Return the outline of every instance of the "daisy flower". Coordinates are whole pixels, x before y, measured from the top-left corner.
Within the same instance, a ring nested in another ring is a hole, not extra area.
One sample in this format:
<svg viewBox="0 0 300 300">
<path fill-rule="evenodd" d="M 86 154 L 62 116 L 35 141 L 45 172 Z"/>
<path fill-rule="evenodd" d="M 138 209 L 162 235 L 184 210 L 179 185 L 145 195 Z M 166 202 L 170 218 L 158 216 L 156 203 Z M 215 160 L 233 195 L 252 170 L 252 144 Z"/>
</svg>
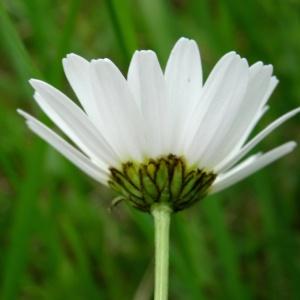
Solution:
<svg viewBox="0 0 300 300">
<path fill-rule="evenodd" d="M 206 195 L 218 192 L 234 184 L 290 152 L 295 148 L 296 142 L 290 141 L 265 153 L 258 153 L 245 158 L 254 147 L 281 124 L 299 112 L 300 108 L 295 109 L 280 117 L 250 140 L 248 136 L 267 110 L 266 104 L 278 81 L 272 74 L 272 66 L 258 62 L 250 66 L 247 61 L 234 52 L 227 53 L 217 63 L 204 83 L 200 55 L 196 42 L 182 37 L 175 45 L 171 53 L 164 72 L 161 68 L 155 53 L 149 50 L 136 51 L 132 57 L 127 76 L 123 76 L 119 69 L 108 59 L 96 59 L 89 61 L 75 54 L 70 54 L 62 60 L 66 76 L 80 103 L 80 107 L 54 87 L 40 80 L 31 79 L 30 83 L 35 90 L 34 98 L 40 107 L 65 135 L 68 141 L 24 111 L 18 110 L 25 118 L 29 128 L 52 146 L 84 172 L 101 183 L 111 187 L 135 207 L 143 211 L 149 211 L 157 203 L 164 203 L 173 211 L 178 211 L 188 207 Z"/>
</svg>

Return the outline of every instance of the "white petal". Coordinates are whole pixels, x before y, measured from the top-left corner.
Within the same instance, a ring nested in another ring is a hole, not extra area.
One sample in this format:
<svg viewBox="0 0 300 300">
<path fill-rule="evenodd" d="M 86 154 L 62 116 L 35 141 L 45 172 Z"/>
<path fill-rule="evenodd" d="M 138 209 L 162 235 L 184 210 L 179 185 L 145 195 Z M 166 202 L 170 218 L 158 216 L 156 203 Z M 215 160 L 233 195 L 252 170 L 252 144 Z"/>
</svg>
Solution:
<svg viewBox="0 0 300 300">
<path fill-rule="evenodd" d="M 97 113 L 97 107 L 92 91 L 91 87 L 91 83 L 89 71 L 90 63 L 83 58 L 75 54 L 68 54 L 66 58 L 63 59 L 63 65 L 65 74 L 71 86 L 89 117 L 95 121 L 97 120 L 99 116 Z"/>
<path fill-rule="evenodd" d="M 277 79 L 272 77 L 272 66 L 263 66 L 260 62 L 250 67 L 249 82 L 244 99 L 241 99 L 241 105 L 233 117 L 232 125 L 227 134 L 223 136 L 223 145 L 213 159 L 214 166 L 218 165 L 223 160 L 230 156 L 235 155 L 239 150 L 263 114 L 264 107 L 272 91 L 275 87 L 277 83 Z"/>
<path fill-rule="evenodd" d="M 241 59 L 237 68 L 235 79 L 232 79 L 233 81 L 232 93 L 228 93 L 228 99 L 224 94 L 223 98 L 223 102 L 227 101 L 223 107 L 223 112 L 220 112 L 219 117 L 215 119 L 214 123 L 212 122 L 209 126 L 209 121 L 213 119 L 218 113 L 217 111 L 221 109 L 220 106 L 216 107 L 216 112 L 207 112 L 207 121 L 203 123 L 205 124 L 204 133 L 210 130 L 210 137 L 202 153 L 199 153 L 199 157 L 200 163 L 203 163 L 207 168 L 212 169 L 215 164 L 216 159 L 218 158 L 224 147 L 227 143 L 232 133 L 232 129 L 236 127 L 235 121 L 241 107 L 243 98 L 247 88 L 249 71 L 248 65 L 245 60 Z M 229 76 L 234 76 L 234 71 L 232 70 Z M 201 141 L 203 136 L 199 135 L 199 137 Z"/>
<path fill-rule="evenodd" d="M 137 103 L 140 103 L 141 108 L 144 120 L 143 120 L 145 127 L 145 134 L 147 141 L 147 155 L 154 157 L 163 154 L 164 145 L 166 132 L 165 120 L 164 116 L 166 108 L 166 93 L 164 77 L 155 53 L 152 51 L 136 51 L 133 56 L 128 74 L 128 83 Z"/>
<path fill-rule="evenodd" d="M 165 75 L 166 80 L 168 88 L 172 90 L 174 98 L 176 97 L 178 91 L 182 92 L 181 89 L 185 86 L 189 88 L 193 88 L 197 89 L 202 86 L 202 69 L 200 55 L 198 47 L 195 41 L 184 38 L 180 38 L 177 42 L 172 50 L 166 66 Z"/>
<path fill-rule="evenodd" d="M 267 136 L 271 133 L 282 124 L 300 112 L 300 107 L 298 108 L 293 110 L 280 117 L 270 124 L 250 141 L 239 151 L 237 155 L 232 158 L 228 160 L 223 162 L 218 166 L 215 169 L 216 172 L 223 172 L 229 169 L 243 157 L 248 153 L 261 141 Z"/>
<path fill-rule="evenodd" d="M 106 137 L 111 139 L 114 148 L 122 158 L 123 161 L 130 159 L 140 160 L 143 159 L 143 143 L 144 136 L 141 126 L 142 122 L 141 118 L 141 114 L 129 90 L 126 80 L 116 66 L 109 59 L 100 59 L 91 61 L 91 74 L 93 91 L 98 100 L 99 109 L 102 113 L 104 124 L 111 128 L 109 133 L 108 131 Z"/>
<path fill-rule="evenodd" d="M 224 79 L 225 75 L 232 63 L 236 55 L 233 51 L 223 56 L 217 63 L 211 72 L 208 78 L 205 83 L 203 88 L 201 92 L 200 98 L 194 110 L 188 118 L 190 123 L 187 129 L 186 136 L 186 140 L 185 145 L 188 145 L 192 140 L 196 132 L 203 117 L 206 113 L 208 109 L 210 104 L 210 100 L 218 90 Z"/>
<path fill-rule="evenodd" d="M 216 85 L 210 84 L 205 87 L 203 93 L 202 97 L 206 97 L 201 100 L 209 102 L 206 112 L 199 124 L 198 128 L 191 145 L 190 149 L 188 149 L 189 157 L 195 158 L 191 162 L 196 164 L 199 160 L 202 166 L 207 167 L 211 167 L 210 155 L 214 155 L 216 151 L 220 151 L 219 146 L 222 141 L 223 134 L 226 134 L 233 121 L 232 117 L 239 108 L 240 100 L 245 93 L 248 81 L 248 65 L 245 60 L 234 54 L 233 58 L 228 65 L 218 71 L 223 75 L 216 78 L 217 82 Z"/>
<path fill-rule="evenodd" d="M 100 182 L 107 185 L 107 181 L 109 177 L 109 173 L 107 167 L 105 167 L 105 163 L 102 163 L 102 167 L 96 165 L 89 159 L 79 151 L 64 140 L 49 128 L 25 112 L 18 110 L 19 113 L 27 119 L 27 123 L 30 129 L 34 132 L 53 147 L 64 156 L 68 159 L 81 170 L 91 177 Z"/>
<path fill-rule="evenodd" d="M 227 173 L 220 175 L 212 185 L 211 193 L 215 193 L 220 191 L 240 181 L 273 162 L 274 161 L 291 152 L 296 146 L 296 142 L 288 142 L 260 156 L 256 157 L 256 159 L 250 163 L 245 163 L 241 168 L 239 165 L 234 168 Z"/>
<path fill-rule="evenodd" d="M 166 124 L 168 132 L 166 138 L 168 139 L 167 143 L 170 147 L 166 151 L 170 152 L 171 150 L 176 153 L 176 149 L 182 142 L 182 135 L 187 121 L 187 115 L 192 111 L 199 100 L 202 87 L 202 69 L 200 55 L 196 42 L 185 38 L 180 38 L 173 48 L 167 63 L 165 73 L 165 77 L 166 81 L 168 102 L 167 101 L 168 108 L 165 112 Z"/>
<path fill-rule="evenodd" d="M 91 63 L 79 56 L 74 54 L 69 54 L 63 61 L 64 70 L 68 80 L 82 105 L 89 118 L 93 123 L 96 128 L 102 133 L 103 137 L 108 144 L 113 148 L 115 152 L 118 152 L 113 138 L 114 136 L 114 132 L 115 124 L 110 124 L 113 123 L 110 113 L 107 117 L 107 109 L 103 109 L 101 105 L 101 101 L 103 101 L 98 94 L 94 93 L 92 85 Z"/>
<path fill-rule="evenodd" d="M 193 152 L 192 144 L 195 136 L 202 123 L 203 118 L 210 106 L 210 102 L 211 98 L 215 95 L 219 88 L 222 84 L 226 73 L 231 65 L 236 56 L 235 52 L 230 52 L 221 58 L 213 69 L 205 83 L 205 84 L 201 92 L 200 98 L 194 110 L 190 114 L 187 118 L 189 123 L 186 129 L 185 135 L 185 139 L 183 143 L 183 153 L 186 153 L 188 160 L 195 160 Z"/>
<path fill-rule="evenodd" d="M 101 134 L 94 126 L 81 109 L 74 103 L 58 90 L 44 82 L 37 80 L 30 80 L 31 85 L 35 88 L 36 92 L 34 97 L 38 104 L 54 123 L 68 136 L 77 144 L 79 148 L 95 161 L 104 161 L 113 167 L 120 162 L 119 161 L 111 147 L 106 143 Z"/>
<path fill-rule="evenodd" d="M 251 120 L 245 128 L 241 135 L 236 144 L 235 149 L 238 149 L 245 143 L 249 136 L 252 131 L 260 119 L 263 115 L 264 110 L 267 108 L 265 104 L 266 104 L 269 98 L 276 87 L 279 81 L 278 80 L 275 76 L 272 76 L 269 80 L 269 85 L 268 83 L 267 89 L 264 95 L 261 96 L 256 112 L 255 111 L 253 115 Z M 247 107 L 244 111 L 248 112 L 247 117 L 251 112 L 251 108 Z M 253 98 L 250 102 L 253 108 Z M 244 103 L 247 103 L 247 100 L 244 100 Z M 244 121 L 245 123 L 245 118 Z"/>
</svg>

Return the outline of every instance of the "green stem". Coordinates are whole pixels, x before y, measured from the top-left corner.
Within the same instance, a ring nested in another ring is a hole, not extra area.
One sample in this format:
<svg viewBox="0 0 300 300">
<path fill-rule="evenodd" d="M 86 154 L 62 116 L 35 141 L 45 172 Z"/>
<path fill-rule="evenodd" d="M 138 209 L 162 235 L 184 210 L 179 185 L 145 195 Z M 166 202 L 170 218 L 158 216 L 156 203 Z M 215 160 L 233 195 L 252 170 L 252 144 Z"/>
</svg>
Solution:
<svg viewBox="0 0 300 300">
<path fill-rule="evenodd" d="M 170 217 L 171 211 L 170 207 L 164 204 L 158 204 L 152 207 L 152 214 L 154 218 L 155 230 L 155 279 L 154 300 L 168 300 L 168 283 L 169 271 L 168 273 L 169 265 L 169 239 Z"/>
</svg>

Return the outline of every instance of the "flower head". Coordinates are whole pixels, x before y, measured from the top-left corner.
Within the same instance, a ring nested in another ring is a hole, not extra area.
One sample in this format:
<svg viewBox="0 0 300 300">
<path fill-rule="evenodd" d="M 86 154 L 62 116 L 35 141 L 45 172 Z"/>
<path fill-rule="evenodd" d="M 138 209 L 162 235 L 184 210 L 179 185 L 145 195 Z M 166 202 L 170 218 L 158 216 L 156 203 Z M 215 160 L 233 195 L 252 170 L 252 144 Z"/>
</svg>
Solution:
<svg viewBox="0 0 300 300">
<path fill-rule="evenodd" d="M 41 108 L 75 145 L 68 142 L 36 119 L 24 112 L 18 111 L 26 118 L 29 128 L 51 145 L 83 171 L 96 180 L 113 188 L 133 205 L 141 210 L 149 211 L 155 202 L 167 202 L 174 211 L 183 209 L 210 193 L 221 191 L 292 151 L 297 143 L 289 142 L 263 154 L 259 153 L 243 159 L 257 144 L 281 124 L 299 112 L 300 108 L 295 109 L 277 119 L 248 142 L 250 133 L 266 111 L 268 98 L 276 86 L 278 81 L 272 74 L 272 66 L 258 62 L 250 66 L 247 61 L 234 52 L 228 53 L 221 58 L 203 85 L 201 61 L 198 47 L 194 41 L 181 37 L 174 47 L 163 73 L 154 51 L 136 51 L 133 56 L 126 79 L 109 59 L 100 59 L 88 61 L 75 54 L 69 54 L 63 61 L 64 70 L 68 80 L 79 100 L 82 108 L 78 106 L 66 96 L 47 83 L 37 80 L 29 80 L 35 91 L 34 98 Z"/>
</svg>

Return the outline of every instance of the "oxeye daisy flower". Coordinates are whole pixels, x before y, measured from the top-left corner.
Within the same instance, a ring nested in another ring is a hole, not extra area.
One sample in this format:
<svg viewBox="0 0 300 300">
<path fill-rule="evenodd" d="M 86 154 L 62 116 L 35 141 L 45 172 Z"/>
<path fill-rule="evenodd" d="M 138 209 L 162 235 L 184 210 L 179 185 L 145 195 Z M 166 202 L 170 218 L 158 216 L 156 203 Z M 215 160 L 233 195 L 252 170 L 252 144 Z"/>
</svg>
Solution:
<svg viewBox="0 0 300 300">
<path fill-rule="evenodd" d="M 259 62 L 249 66 L 246 60 L 234 52 L 224 55 L 215 66 L 203 85 L 202 69 L 199 51 L 195 42 L 181 37 L 174 47 L 163 73 L 154 51 L 136 51 L 132 58 L 126 79 L 109 59 L 97 59 L 90 62 L 75 54 L 69 54 L 63 61 L 65 74 L 81 105 L 77 105 L 65 95 L 47 83 L 34 79 L 29 80 L 35 91 L 34 98 L 41 108 L 75 145 L 67 141 L 37 120 L 23 111 L 19 111 L 26 119 L 29 128 L 46 141 L 88 175 L 105 185 L 109 185 L 134 206 L 144 211 L 150 211 L 153 204 L 157 202 L 168 202 L 173 211 L 181 210 L 200 199 L 207 194 L 219 192 L 241 180 L 293 150 L 297 143 L 288 142 L 264 154 L 260 153 L 243 159 L 259 142 L 284 122 L 299 112 L 299 108 L 293 110 L 279 118 L 249 141 L 247 141 L 250 133 L 267 109 L 266 102 L 279 81 L 272 74 L 273 67 Z"/>
<path fill-rule="evenodd" d="M 175 45 L 171 53 L 164 72 L 159 64 L 156 54 L 152 51 L 136 51 L 133 55 L 126 78 L 109 59 L 97 59 L 88 61 L 75 54 L 70 54 L 62 60 L 65 74 L 79 101 L 80 107 L 54 87 L 42 81 L 34 79 L 29 80 L 35 91 L 34 98 L 40 107 L 65 135 L 68 141 L 24 111 L 18 111 L 25 117 L 28 127 L 52 146 L 84 172 L 101 183 L 111 187 L 129 203 L 140 210 L 153 213 L 156 222 L 157 236 L 156 241 L 157 265 L 156 278 L 156 299 L 166 299 L 167 267 L 164 257 L 167 251 L 166 237 L 169 225 L 169 214 L 187 208 L 208 194 L 216 193 L 234 184 L 290 152 L 295 148 L 296 142 L 290 141 L 265 153 L 260 153 L 247 157 L 248 153 L 262 140 L 284 122 L 299 112 L 300 108 L 295 109 L 280 117 L 255 136 L 249 140 L 249 135 L 268 108 L 266 104 L 278 81 L 272 74 L 273 70 L 272 66 L 258 62 L 250 66 L 247 61 L 234 52 L 227 53 L 217 63 L 203 84 L 200 54 L 195 41 L 181 38 Z"/>
</svg>

